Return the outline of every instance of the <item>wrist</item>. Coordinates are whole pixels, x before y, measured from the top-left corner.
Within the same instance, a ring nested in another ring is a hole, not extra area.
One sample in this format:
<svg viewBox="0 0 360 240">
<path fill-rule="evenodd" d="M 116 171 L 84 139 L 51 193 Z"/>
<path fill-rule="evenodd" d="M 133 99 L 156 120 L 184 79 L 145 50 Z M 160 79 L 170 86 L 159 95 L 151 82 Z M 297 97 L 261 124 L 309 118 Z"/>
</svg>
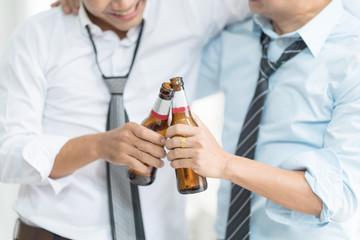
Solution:
<svg viewBox="0 0 360 240">
<path fill-rule="evenodd" d="M 105 157 L 103 152 L 103 148 L 102 144 L 104 135 L 104 133 L 99 133 L 91 135 L 92 141 L 90 142 L 94 143 L 90 145 L 93 146 L 90 148 L 91 150 L 92 159 L 96 160 L 100 159 L 104 159 Z"/>
<path fill-rule="evenodd" d="M 246 169 L 245 164 L 247 159 L 242 157 L 230 154 L 229 153 L 226 159 L 225 157 L 224 164 L 221 178 L 235 183 L 243 182 L 243 177 L 244 179 Z"/>
</svg>

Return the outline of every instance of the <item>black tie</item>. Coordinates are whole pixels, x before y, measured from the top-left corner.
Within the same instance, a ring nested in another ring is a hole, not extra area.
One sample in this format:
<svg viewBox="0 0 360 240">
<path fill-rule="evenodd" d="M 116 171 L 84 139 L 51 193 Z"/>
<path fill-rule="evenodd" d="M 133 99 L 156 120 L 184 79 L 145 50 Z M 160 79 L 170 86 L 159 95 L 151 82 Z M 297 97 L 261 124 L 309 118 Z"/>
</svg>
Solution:
<svg viewBox="0 0 360 240">
<path fill-rule="evenodd" d="M 247 112 L 236 150 L 236 155 L 252 159 L 254 159 L 257 139 L 263 109 L 268 88 L 269 77 L 285 62 L 291 59 L 304 49 L 307 47 L 303 40 L 299 38 L 288 47 L 285 50 L 277 62 L 271 62 L 267 57 L 267 52 L 270 42 L 270 38 L 262 32 L 261 38 L 262 50 L 262 56 L 260 66 L 260 71 L 255 92 Z M 226 234 L 226 240 L 238 240 L 249 239 L 250 235 L 250 213 L 251 192 L 238 185 L 232 183 L 230 204 Z"/>
</svg>

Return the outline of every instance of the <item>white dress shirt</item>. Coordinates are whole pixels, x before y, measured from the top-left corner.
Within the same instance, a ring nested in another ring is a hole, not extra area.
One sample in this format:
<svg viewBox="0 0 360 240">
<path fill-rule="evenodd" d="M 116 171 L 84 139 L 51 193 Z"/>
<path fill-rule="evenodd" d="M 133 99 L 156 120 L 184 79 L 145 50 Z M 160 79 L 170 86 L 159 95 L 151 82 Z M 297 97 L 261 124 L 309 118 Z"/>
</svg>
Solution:
<svg viewBox="0 0 360 240">
<path fill-rule="evenodd" d="M 0 69 L 0 182 L 22 183 L 19 195 L 14 207 L 21 218 L 29 224 L 41 227 L 60 235 L 71 239 L 102 240 L 111 239 L 110 230 L 105 162 L 100 159 L 76 171 L 68 176 L 55 180 L 49 178 L 56 155 L 66 142 L 72 138 L 88 134 L 103 132 L 105 128 L 110 95 L 95 64 L 94 53 L 84 26 L 89 23 L 97 47 L 101 68 L 106 76 L 123 75 L 128 71 L 139 29 L 135 28 L 129 31 L 126 38 L 121 40 L 111 31 L 104 31 L 90 22 L 82 7 L 78 16 L 65 15 L 58 8 L 40 14 L 29 19 L 20 25 L 13 35 L 5 52 Z M 189 100 L 193 98 L 202 49 L 209 39 L 221 30 L 227 22 L 245 18 L 248 14 L 247 1 L 219 0 L 162 0 L 152 0 L 147 2 L 144 16 L 145 24 L 142 40 L 134 66 L 126 85 L 124 95 L 125 107 L 131 121 L 139 123 L 148 115 L 157 96 L 162 83 L 171 77 L 183 76 Z M 174 170 L 165 162 L 165 167 L 158 170 L 155 182 L 150 186 L 139 188 L 146 236 L 148 240 L 184 239 L 186 235 L 186 224 L 184 206 L 184 197 L 177 192 Z"/>
</svg>

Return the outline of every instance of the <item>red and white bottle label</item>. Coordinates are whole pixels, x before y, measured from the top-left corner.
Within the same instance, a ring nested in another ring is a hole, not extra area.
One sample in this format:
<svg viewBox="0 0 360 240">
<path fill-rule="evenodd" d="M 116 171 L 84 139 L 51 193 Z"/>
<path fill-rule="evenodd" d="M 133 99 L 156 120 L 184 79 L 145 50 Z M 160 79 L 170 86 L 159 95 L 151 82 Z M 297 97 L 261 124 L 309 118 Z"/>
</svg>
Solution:
<svg viewBox="0 0 360 240">
<path fill-rule="evenodd" d="M 175 92 L 173 100 L 172 112 L 175 113 L 179 113 L 186 112 L 190 111 L 190 109 L 187 102 L 186 96 L 184 91 L 179 91 Z"/>
<path fill-rule="evenodd" d="M 153 108 L 151 112 L 152 115 L 157 118 L 161 120 L 165 120 L 168 119 L 169 112 L 171 103 L 171 100 L 166 100 L 159 98 L 158 99 L 155 103 Z"/>
<path fill-rule="evenodd" d="M 174 108 L 173 106 L 172 111 L 174 113 L 181 113 L 190 111 L 190 110 L 189 106 L 187 106 L 185 107 Z"/>
</svg>

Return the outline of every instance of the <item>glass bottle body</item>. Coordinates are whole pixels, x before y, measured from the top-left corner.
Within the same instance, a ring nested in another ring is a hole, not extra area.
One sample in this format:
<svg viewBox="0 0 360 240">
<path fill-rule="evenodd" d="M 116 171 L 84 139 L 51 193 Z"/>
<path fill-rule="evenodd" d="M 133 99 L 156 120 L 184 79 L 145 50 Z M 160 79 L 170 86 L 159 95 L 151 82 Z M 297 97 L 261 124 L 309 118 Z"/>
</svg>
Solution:
<svg viewBox="0 0 360 240">
<path fill-rule="evenodd" d="M 171 126 L 177 124 L 183 124 L 193 126 L 197 126 L 191 115 L 190 109 L 187 102 L 186 96 L 184 91 L 182 79 L 176 78 L 175 80 L 171 78 L 171 82 L 174 87 L 174 94 L 172 112 L 172 117 Z M 182 194 L 189 194 L 201 192 L 207 190 L 207 182 L 206 178 L 199 175 L 189 168 L 179 168 L 175 170 L 176 172 L 177 183 L 178 191 Z"/>
</svg>

